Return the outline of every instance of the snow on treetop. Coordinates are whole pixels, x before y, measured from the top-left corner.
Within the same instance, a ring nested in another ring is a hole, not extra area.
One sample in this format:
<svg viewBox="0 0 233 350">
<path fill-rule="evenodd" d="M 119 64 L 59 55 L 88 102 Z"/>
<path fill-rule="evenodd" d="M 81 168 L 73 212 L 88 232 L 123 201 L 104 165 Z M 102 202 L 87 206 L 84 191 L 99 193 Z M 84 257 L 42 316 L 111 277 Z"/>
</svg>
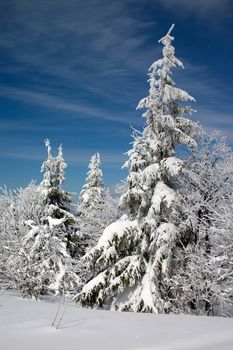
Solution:
<svg viewBox="0 0 233 350">
<path fill-rule="evenodd" d="M 174 22 L 169 29 L 166 35 L 162 37 L 162 38 L 158 40 L 159 44 L 161 41 L 163 44 L 164 39 L 168 37 L 170 37 L 172 41 L 173 39 L 174 41 L 174 37 L 170 36 L 171 33 L 175 26 Z"/>
</svg>

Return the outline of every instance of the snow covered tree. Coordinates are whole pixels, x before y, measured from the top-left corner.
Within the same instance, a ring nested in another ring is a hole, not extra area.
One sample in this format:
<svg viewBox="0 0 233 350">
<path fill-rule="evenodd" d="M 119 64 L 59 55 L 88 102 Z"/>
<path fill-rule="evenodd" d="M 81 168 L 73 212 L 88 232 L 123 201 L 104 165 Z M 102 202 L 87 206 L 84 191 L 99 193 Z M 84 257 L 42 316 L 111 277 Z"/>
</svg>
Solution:
<svg viewBox="0 0 233 350">
<path fill-rule="evenodd" d="M 203 129 L 199 128 L 199 134 L 197 140 L 197 146 L 190 158 L 186 161 L 186 166 L 180 178 L 180 182 L 182 189 L 181 191 L 184 203 L 183 207 L 183 211 L 185 211 L 196 241 L 202 241 L 205 247 L 207 253 L 210 248 L 209 228 L 212 224 L 211 219 L 212 213 L 221 201 L 225 201 L 225 197 L 232 185 L 233 159 L 232 151 L 223 138 L 221 139 L 218 131 L 207 134 Z"/>
<path fill-rule="evenodd" d="M 79 278 L 75 271 L 74 264 L 68 252 L 65 240 L 61 239 L 63 232 L 63 228 L 59 219 L 55 220 L 49 217 L 49 223 L 36 225 L 30 220 L 24 222 L 25 227 L 20 240 L 19 253 L 10 259 L 8 265 L 9 277 L 15 285 L 21 292 L 23 296 L 28 296 L 37 298 L 41 295 L 50 293 L 55 294 L 69 293 L 75 290 L 79 282 Z"/>
<path fill-rule="evenodd" d="M 195 100 L 188 93 L 176 87 L 172 77 L 172 69 L 178 66 L 183 67 L 182 63 L 175 57 L 175 50 L 171 42 L 175 39 L 171 36 L 172 26 L 167 33 L 159 42 L 163 44 L 163 57 L 152 64 L 149 70 L 149 96 L 139 102 L 138 108 L 147 108 L 144 114 L 146 125 L 142 133 L 135 131 L 132 150 L 128 151 L 129 159 L 125 165 L 129 170 L 127 191 L 121 196 L 120 204 L 129 214 L 129 219 L 117 221 L 106 228 L 97 245 L 91 250 L 87 259 L 94 272 L 92 279 L 84 285 L 82 290 L 75 298 L 86 306 L 108 306 L 115 309 L 146 312 L 171 312 L 174 295 L 169 283 L 175 268 L 174 263 L 181 264 L 183 257 L 182 253 L 185 248 L 193 239 L 183 223 L 184 215 L 179 208 L 181 199 L 177 190 L 178 177 L 186 163 L 176 156 L 176 147 L 181 144 L 188 148 L 193 148 L 196 144 L 194 140 L 196 125 L 185 116 L 192 113 L 192 109 L 186 102 Z"/>
<path fill-rule="evenodd" d="M 0 250 L 0 288 L 4 286 L 6 282 L 6 264 L 9 254 L 6 248 L 11 240 L 11 237 L 13 234 L 16 235 L 14 228 L 15 218 L 13 214 L 14 197 L 12 191 L 10 191 L 5 187 L 0 188 L 0 213 L 1 211 L 0 220 L 0 239 L 1 243 Z"/>
<path fill-rule="evenodd" d="M 117 219 L 119 215 L 118 207 L 118 203 L 116 199 L 112 197 L 108 190 L 104 190 L 104 196 L 101 202 L 83 212 L 79 218 L 79 229 L 83 236 L 86 242 L 86 251 L 88 251 L 97 244 L 98 240 L 106 227 Z"/>
<path fill-rule="evenodd" d="M 232 270 L 233 258 L 232 214 L 233 208 L 232 204 L 233 186 L 233 154 L 231 148 L 226 144 L 225 140 L 220 138 L 217 132 L 208 134 L 203 130 L 199 128 L 199 136 L 197 140 L 197 147 L 188 160 L 186 166 L 180 179 L 182 196 L 183 197 L 182 210 L 185 214 L 186 218 L 185 225 L 190 232 L 194 240 L 194 244 L 188 246 L 185 252 L 185 258 L 182 265 L 179 265 L 171 280 L 171 287 L 174 291 L 175 299 L 173 305 L 173 311 L 212 315 L 226 315 L 226 310 L 232 303 Z"/>
<path fill-rule="evenodd" d="M 87 174 L 86 183 L 83 187 L 81 192 L 80 195 L 78 207 L 78 210 L 82 212 L 88 208 L 94 207 L 95 205 L 100 203 L 103 201 L 104 193 L 104 187 L 102 178 L 103 176 L 102 171 L 100 168 L 101 162 L 99 153 L 98 152 L 92 156 L 90 162 L 89 167 L 88 165 L 89 170 Z"/>
<path fill-rule="evenodd" d="M 210 219 L 212 223 L 210 231 L 211 241 L 211 252 L 210 256 L 212 265 L 215 268 L 211 277 L 210 281 L 213 281 L 213 278 L 217 278 L 217 287 L 211 295 L 217 295 L 217 303 L 214 304 L 211 311 L 213 315 L 233 316 L 233 291 L 232 287 L 233 283 L 233 210 L 233 186 L 231 181 L 231 185 L 227 189 L 221 201 L 218 205 L 217 209 L 213 210 Z M 233 172 L 233 161 L 231 164 L 231 179 Z M 215 275 L 217 270 L 217 276 Z"/>
<path fill-rule="evenodd" d="M 45 145 L 47 148 L 48 156 L 47 160 L 43 162 L 41 169 L 42 172 L 44 172 L 44 178 L 41 183 L 41 187 L 44 191 L 44 194 L 46 198 L 47 203 L 56 205 L 60 208 L 64 209 L 68 208 L 71 201 L 71 197 L 70 193 L 66 192 L 60 188 L 65 179 L 64 171 L 67 166 L 64 160 L 62 150 L 62 145 L 60 145 L 58 150 L 59 152 L 57 157 L 52 157 L 51 152 L 51 147 L 50 142 L 47 138 L 45 141 Z"/>
<path fill-rule="evenodd" d="M 46 146 L 48 150 L 48 159 L 43 163 L 42 168 L 45 172 L 43 181 L 39 186 L 31 185 L 27 188 L 13 193 L 6 193 L 9 203 L 6 218 L 3 223 L 8 225 L 6 229 L 9 237 L 4 249 L 8 254 L 4 275 L 10 284 L 20 290 L 22 294 L 37 297 L 41 294 L 48 293 L 56 293 L 71 292 L 76 289 L 79 282 L 79 278 L 76 273 L 77 262 L 72 259 L 73 257 L 78 258 L 84 253 L 84 246 L 78 230 L 77 219 L 69 210 L 70 194 L 64 191 L 61 186 L 64 180 L 64 171 L 66 164 L 63 158 L 61 145 L 57 157 L 52 157 L 50 143 L 46 139 Z M 5 220 L 9 217 L 9 223 Z"/>
<path fill-rule="evenodd" d="M 39 225 L 39 218 L 43 212 L 43 201 L 37 186 L 32 182 L 25 188 L 20 188 L 15 191 L 7 190 L 7 188 L 3 188 L 0 198 L 1 217 L 0 222 L 0 230 L 2 245 L 0 260 L 2 264 L 1 269 L 5 284 L 18 289 L 18 282 L 20 278 L 25 279 L 19 271 L 19 253 L 21 246 L 21 242 L 25 233 L 25 226 L 24 222 L 28 220 L 33 220 Z M 4 206 L 4 211 L 2 210 Z"/>
<path fill-rule="evenodd" d="M 79 221 L 79 229 L 83 236 L 86 241 L 87 250 L 93 247 L 97 242 L 105 227 L 109 225 L 111 222 L 115 221 L 118 215 L 117 204 L 116 200 L 112 197 L 108 189 L 105 189 L 103 182 L 103 174 L 100 168 L 101 162 L 99 153 L 95 153 L 91 158 L 89 166 L 89 170 L 87 174 L 86 183 L 81 191 L 78 205 Z"/>
<path fill-rule="evenodd" d="M 48 158 L 42 165 L 41 170 L 44 171 L 44 178 L 41 184 L 41 192 L 44 197 L 44 203 L 46 204 L 44 216 L 54 219 L 58 219 L 61 221 L 63 228 L 62 233 L 63 231 L 62 237 L 66 240 L 68 249 L 72 257 L 78 257 L 84 254 L 85 245 L 83 239 L 78 232 L 77 227 L 77 219 L 71 212 L 70 206 L 71 200 L 71 194 L 63 190 L 61 186 L 65 179 L 65 170 L 67 166 L 63 157 L 62 145 L 59 145 L 58 154 L 55 158 L 51 154 L 51 147 L 48 138 L 45 142 L 48 153 Z"/>
</svg>

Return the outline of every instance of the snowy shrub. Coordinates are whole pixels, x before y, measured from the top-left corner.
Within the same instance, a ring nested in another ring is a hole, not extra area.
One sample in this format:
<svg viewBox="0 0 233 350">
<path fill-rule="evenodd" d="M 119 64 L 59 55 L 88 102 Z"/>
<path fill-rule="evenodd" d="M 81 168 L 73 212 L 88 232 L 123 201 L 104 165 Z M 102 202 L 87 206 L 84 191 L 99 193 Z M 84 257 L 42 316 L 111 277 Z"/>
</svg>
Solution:
<svg viewBox="0 0 233 350">
<path fill-rule="evenodd" d="M 225 141 L 219 137 L 218 133 L 214 132 L 209 135 L 203 130 L 199 129 L 199 136 L 197 140 L 198 146 L 189 159 L 180 180 L 182 187 L 181 191 L 183 199 L 182 210 L 185 214 L 185 219 L 183 222 L 185 229 L 189 231 L 193 241 L 192 247 L 189 245 L 186 250 L 185 263 L 177 268 L 172 278 L 173 289 L 178 303 L 173 309 L 174 313 L 180 311 L 198 314 L 219 315 L 226 315 L 233 302 L 232 281 L 233 253 L 232 249 L 233 245 L 232 225 L 233 221 L 232 217 L 233 207 L 232 194 L 233 196 L 233 155 L 232 151 Z"/>
</svg>

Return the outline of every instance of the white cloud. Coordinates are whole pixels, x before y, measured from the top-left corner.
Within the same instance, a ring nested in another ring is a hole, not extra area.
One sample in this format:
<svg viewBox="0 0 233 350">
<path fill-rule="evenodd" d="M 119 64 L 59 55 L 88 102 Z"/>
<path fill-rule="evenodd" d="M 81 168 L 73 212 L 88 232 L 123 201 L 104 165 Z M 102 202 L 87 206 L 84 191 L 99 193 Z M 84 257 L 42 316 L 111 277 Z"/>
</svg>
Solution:
<svg viewBox="0 0 233 350">
<path fill-rule="evenodd" d="M 97 63 L 102 75 L 106 71 L 117 71 L 119 75 L 119 67 L 121 62 L 121 73 L 124 74 L 129 66 L 138 66 L 140 52 L 139 47 L 144 44 L 145 37 L 142 32 L 149 27 L 156 24 L 152 21 L 144 21 L 134 18 L 127 8 L 129 1 L 119 1 L 105 0 L 97 1 L 89 0 L 84 2 L 75 0 L 63 1 L 58 2 L 54 0 L 44 1 L 8 0 L 8 6 L 0 5 L 0 10 L 4 15 L 5 21 L 2 21 L 1 29 L 0 46 L 6 47 L 16 59 L 23 64 L 28 64 L 50 73 L 72 78 L 75 72 L 76 79 L 85 66 L 89 72 L 93 71 L 93 62 Z M 138 50 L 137 60 L 132 59 L 134 50 Z"/>
<path fill-rule="evenodd" d="M 110 108 L 99 108 L 98 97 L 102 100 L 111 101 L 115 106 L 115 110 L 124 105 L 126 110 L 130 101 L 134 109 L 140 96 L 135 97 L 135 92 L 125 87 L 132 85 L 136 91 L 138 82 L 132 81 L 139 73 L 146 72 L 148 57 L 157 54 L 154 46 L 149 53 L 141 49 L 149 35 L 144 32 L 151 27 L 156 30 L 156 23 L 152 20 L 144 21 L 133 14 L 131 0 L 122 1 L 106 0 L 89 0 L 85 1 L 77 0 L 51 0 L 45 1 L 29 0 L 8 0 L 7 5 L 0 1 L 0 15 L 3 19 L 0 23 L 0 46 L 10 59 L 2 62 L 0 69 L 4 74 L 10 74 L 14 76 L 13 82 L 23 80 L 25 84 L 21 91 L 5 89 L 0 94 L 29 103 L 38 104 L 79 116 L 92 117 L 128 123 L 135 123 L 126 117 L 113 112 L 109 113 Z M 123 84 L 123 92 L 119 87 Z M 134 8 L 138 1 L 134 1 Z M 31 92 L 27 86 L 32 87 Z"/>
<path fill-rule="evenodd" d="M 30 144 L 23 145 L 18 145 L 18 147 L 14 147 L 5 149 L 2 147 L 0 151 L 0 159 L 25 160 L 38 161 L 42 162 L 47 158 L 46 149 L 42 149 L 43 145 L 34 146 L 34 147 Z M 95 148 L 87 150 L 88 149 L 77 149 L 79 150 L 70 149 L 64 146 L 63 148 L 65 161 L 70 164 L 84 165 L 88 164 L 92 155 L 96 152 Z M 102 161 L 104 167 L 111 167 L 117 164 L 119 169 L 124 162 L 126 157 L 123 153 L 119 152 L 113 152 L 99 149 L 98 151 L 100 152 Z M 56 147 L 53 147 L 52 153 L 56 154 L 57 150 Z"/>
<path fill-rule="evenodd" d="M 23 101 L 25 103 L 31 103 L 49 108 L 53 110 L 58 110 L 69 113 L 69 117 L 73 119 L 91 118 L 112 121 L 129 124 L 134 121 L 132 120 L 134 119 L 126 118 L 119 113 L 119 114 L 113 112 L 109 113 L 104 109 L 99 107 L 91 106 L 89 102 L 85 104 L 83 103 L 73 102 L 61 96 L 54 96 L 47 93 L 29 90 L 27 89 L 12 87 L 8 87 L 0 83 L 0 96 L 6 97 L 11 99 Z M 59 115 L 57 118 L 59 119 Z"/>
<path fill-rule="evenodd" d="M 143 9 L 143 2 L 136 0 L 117 1 L 113 0 L 63 0 L 59 1 L 55 0 L 42 1 L 32 0 L 9 0 L 5 2 L 0 2 L 0 12 L 4 18 L 0 25 L 1 34 L 0 39 L 0 47 L 5 48 L 11 58 L 15 60 L 15 65 L 3 67 L 5 71 L 14 73 L 15 77 L 22 76 L 31 83 L 32 88 L 14 88 L 1 84 L 0 89 L 0 95 L 13 99 L 40 106 L 48 107 L 51 111 L 59 111 L 57 118 L 66 118 L 69 113 L 69 118 L 93 118 L 135 125 L 138 121 L 132 116 L 138 101 L 144 94 L 142 87 L 145 86 L 145 95 L 148 89 L 145 84 L 147 68 L 153 59 L 160 56 L 161 48 L 157 45 L 148 50 L 142 49 L 149 35 L 153 36 L 155 43 L 163 33 L 156 33 L 157 27 L 155 21 L 145 21 L 134 15 L 133 9 L 140 5 Z M 209 80 L 206 67 L 198 67 L 186 64 L 186 70 L 179 75 L 178 85 L 193 94 L 197 101 L 197 110 L 201 109 L 199 98 L 206 101 L 205 109 L 212 110 L 217 101 L 223 105 L 229 104 L 225 97 L 231 96 L 229 92 L 225 94 L 225 88 L 217 83 Z M 210 19 L 216 17 L 215 12 L 220 16 L 229 13 L 231 0 L 152 0 L 151 5 L 161 3 L 167 8 L 179 12 L 193 14 Z M 117 112 L 117 106 L 126 107 L 124 114 Z M 213 105 L 208 105 L 209 98 L 213 100 Z M 108 101 L 108 106 L 103 106 L 103 101 Z M 147 28 L 154 28 L 150 35 Z M 139 73 L 142 79 L 134 79 Z M 143 91 L 140 97 L 134 94 Z M 99 107 L 99 96 L 103 107 Z M 129 117 L 131 107 L 132 113 Z"/>
<path fill-rule="evenodd" d="M 206 18 L 210 21 L 218 19 L 222 16 L 223 17 L 231 15 L 232 0 L 157 0 L 161 3 L 167 8 L 176 12 L 183 15 L 193 13 L 199 17 Z M 215 15 L 215 17 L 211 18 L 210 15 Z"/>
</svg>

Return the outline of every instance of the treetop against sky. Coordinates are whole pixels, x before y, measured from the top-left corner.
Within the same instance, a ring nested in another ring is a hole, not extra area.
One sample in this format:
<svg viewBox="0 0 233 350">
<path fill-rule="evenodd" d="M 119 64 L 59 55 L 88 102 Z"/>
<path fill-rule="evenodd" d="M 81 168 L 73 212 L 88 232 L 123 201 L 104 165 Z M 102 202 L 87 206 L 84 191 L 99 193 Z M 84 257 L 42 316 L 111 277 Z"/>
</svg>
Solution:
<svg viewBox="0 0 233 350">
<path fill-rule="evenodd" d="M 41 182 L 40 165 L 47 158 L 43 140 L 49 137 L 54 153 L 61 142 L 63 143 L 64 157 L 68 164 L 65 187 L 72 191 L 79 191 L 84 182 L 90 155 L 100 151 L 105 182 L 109 185 L 118 182 L 127 174 L 120 168 L 126 158 L 123 153 L 129 149 L 131 126 L 141 129 L 145 122 L 136 108 L 139 100 L 147 95 L 148 89 L 146 78 L 149 65 L 156 59 L 161 58 L 161 46 L 157 41 L 165 34 L 172 23 L 176 24 L 173 33 L 175 37 L 176 56 L 183 61 L 186 70 L 176 70 L 175 75 L 176 84 L 189 92 L 197 101 L 194 107 L 197 111 L 191 118 L 200 121 L 207 129 L 220 128 L 232 144 L 233 139 L 232 68 L 233 47 L 232 43 L 233 15 L 233 5 L 231 0 L 88 0 L 32 1 L 2 0 L 0 4 L 0 75 L 1 79 L 0 100 L 0 153 L 1 163 L 0 184 L 15 187 L 27 184 L 33 177 Z"/>
</svg>

